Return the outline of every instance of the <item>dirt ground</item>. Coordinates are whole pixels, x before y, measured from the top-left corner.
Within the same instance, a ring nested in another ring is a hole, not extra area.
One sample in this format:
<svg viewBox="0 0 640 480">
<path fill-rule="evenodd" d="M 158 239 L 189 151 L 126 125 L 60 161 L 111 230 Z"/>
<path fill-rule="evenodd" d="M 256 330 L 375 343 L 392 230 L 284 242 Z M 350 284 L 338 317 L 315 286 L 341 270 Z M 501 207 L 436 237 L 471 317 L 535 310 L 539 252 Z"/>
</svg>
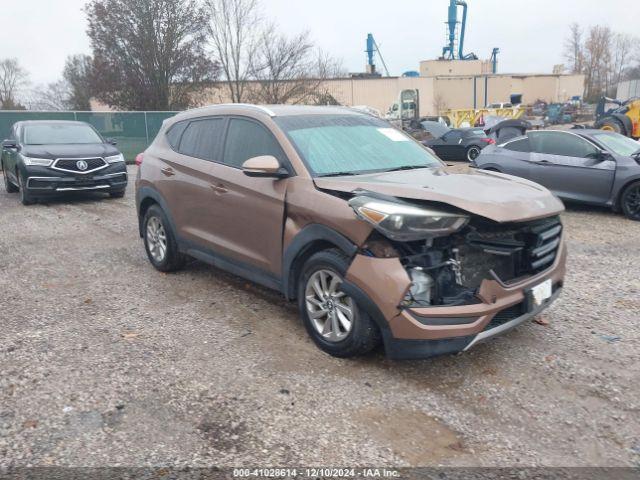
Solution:
<svg viewBox="0 0 640 480">
<path fill-rule="evenodd" d="M 116 201 L 97 195 L 67 198 L 29 207 L 20 206 L 17 195 L 0 191 L 0 467 L 37 465 L 84 466 L 283 466 L 287 465 L 378 466 L 619 466 L 640 465 L 640 225 L 604 209 L 571 207 L 563 214 L 570 250 L 566 289 L 560 300 L 544 315 L 546 326 L 533 322 L 464 354 L 421 361 L 392 362 L 379 353 L 355 360 L 337 360 L 319 351 L 307 337 L 294 307 L 279 295 L 195 261 L 178 274 L 163 275 L 150 267 L 137 232 L 133 192 Z"/>
</svg>

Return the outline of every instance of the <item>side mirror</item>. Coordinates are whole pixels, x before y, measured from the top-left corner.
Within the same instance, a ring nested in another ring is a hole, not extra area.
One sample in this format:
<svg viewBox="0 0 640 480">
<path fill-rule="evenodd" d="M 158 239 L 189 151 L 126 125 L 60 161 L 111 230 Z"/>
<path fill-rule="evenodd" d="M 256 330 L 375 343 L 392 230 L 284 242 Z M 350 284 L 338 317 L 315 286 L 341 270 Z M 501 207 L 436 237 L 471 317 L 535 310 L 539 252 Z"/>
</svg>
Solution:
<svg viewBox="0 0 640 480">
<path fill-rule="evenodd" d="M 276 158 L 270 155 L 264 155 L 251 158 L 245 161 L 242 166 L 243 173 L 250 177 L 277 178 L 284 178 L 289 176 L 289 172 L 284 168 Z"/>
<path fill-rule="evenodd" d="M 9 139 L 2 141 L 2 148 L 5 149 L 18 149 L 18 145 L 16 141 L 14 140 L 7 140 Z"/>
<path fill-rule="evenodd" d="M 614 158 L 611 152 L 604 150 L 600 150 L 597 154 L 595 159 L 601 162 L 603 161 L 614 160 Z"/>
<path fill-rule="evenodd" d="M 107 138 L 105 142 L 114 146 L 118 145 L 117 144 L 117 141 L 115 139 L 111 138 Z"/>
</svg>

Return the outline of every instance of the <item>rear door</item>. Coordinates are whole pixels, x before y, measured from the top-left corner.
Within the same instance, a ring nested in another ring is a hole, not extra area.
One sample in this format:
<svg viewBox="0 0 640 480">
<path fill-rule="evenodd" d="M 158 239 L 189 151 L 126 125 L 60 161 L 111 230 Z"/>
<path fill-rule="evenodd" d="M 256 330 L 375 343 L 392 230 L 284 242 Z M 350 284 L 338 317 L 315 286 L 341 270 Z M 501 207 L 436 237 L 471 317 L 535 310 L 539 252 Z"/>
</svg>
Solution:
<svg viewBox="0 0 640 480">
<path fill-rule="evenodd" d="M 258 271 L 276 277 L 280 277 L 282 258 L 282 239 L 285 210 L 285 196 L 288 179 L 282 179 L 249 177 L 243 173 L 242 166 L 245 161 L 256 156 L 271 155 L 275 157 L 291 172 L 289 162 L 272 132 L 264 125 L 256 120 L 244 117 L 231 117 L 228 125 L 222 162 L 215 165 L 212 181 L 213 201 L 216 223 L 212 236 L 216 243 L 216 251 Z"/>
<path fill-rule="evenodd" d="M 217 244 L 212 233 L 220 220 L 214 205 L 215 196 L 212 187 L 215 181 L 213 176 L 216 162 L 221 159 L 226 120 L 222 117 L 208 117 L 184 121 L 174 124 L 167 133 L 166 138 L 173 150 L 161 150 L 157 152 L 159 172 L 155 186 L 166 200 L 177 231 L 180 237 L 200 247 L 213 248 Z"/>
<path fill-rule="evenodd" d="M 533 180 L 552 190 L 557 195 L 566 199 L 594 203 L 606 203 L 609 198 L 615 174 L 616 164 L 613 159 L 601 160 L 599 156 L 600 150 L 592 143 L 575 133 L 556 131 L 538 131 L 529 133 L 532 149 Z"/>
<path fill-rule="evenodd" d="M 501 172 L 532 180 L 533 174 L 531 160 L 531 150 L 529 137 L 525 137 L 517 139 L 496 147 L 493 147 L 494 151 L 499 152 L 496 161 Z"/>
</svg>

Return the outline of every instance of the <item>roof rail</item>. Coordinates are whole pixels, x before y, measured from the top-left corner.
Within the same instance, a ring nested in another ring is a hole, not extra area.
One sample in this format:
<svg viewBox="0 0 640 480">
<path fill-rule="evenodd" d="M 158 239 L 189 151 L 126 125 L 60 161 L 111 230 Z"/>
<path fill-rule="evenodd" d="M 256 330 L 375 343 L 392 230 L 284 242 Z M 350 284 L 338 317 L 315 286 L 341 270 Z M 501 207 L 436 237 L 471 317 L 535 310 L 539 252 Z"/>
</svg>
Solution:
<svg viewBox="0 0 640 480">
<path fill-rule="evenodd" d="M 225 103 L 223 104 L 216 104 L 208 105 L 188 110 L 180 113 L 184 113 L 198 111 L 218 107 L 237 107 L 252 108 L 260 111 L 274 118 L 277 115 L 272 110 L 264 106 L 252 104 L 240 103 Z"/>
</svg>

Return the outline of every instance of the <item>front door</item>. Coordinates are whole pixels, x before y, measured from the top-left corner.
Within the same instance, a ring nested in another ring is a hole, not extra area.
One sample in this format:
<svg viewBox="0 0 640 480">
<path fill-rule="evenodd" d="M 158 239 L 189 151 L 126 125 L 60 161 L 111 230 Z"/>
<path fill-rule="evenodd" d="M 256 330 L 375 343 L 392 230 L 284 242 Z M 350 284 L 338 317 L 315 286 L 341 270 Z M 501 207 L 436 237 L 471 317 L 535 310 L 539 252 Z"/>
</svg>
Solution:
<svg viewBox="0 0 640 480">
<path fill-rule="evenodd" d="M 242 164 L 250 158 L 263 155 L 272 155 L 288 168 L 288 160 L 274 136 L 266 127 L 257 121 L 245 118 L 230 118 L 228 127 L 222 163 L 215 165 L 212 172 L 212 207 L 215 211 L 216 225 L 212 226 L 216 231 L 211 233 L 216 243 L 216 252 L 230 259 L 276 277 L 280 277 L 282 258 L 282 243 L 287 179 L 247 177 L 242 170 Z"/>
<path fill-rule="evenodd" d="M 617 164 L 613 159 L 601 159 L 599 150 L 595 145 L 576 134 L 570 132 L 550 131 L 529 132 L 533 152 L 531 156 L 533 180 L 552 190 L 557 195 L 565 199 L 600 204 L 609 201 Z"/>
</svg>

